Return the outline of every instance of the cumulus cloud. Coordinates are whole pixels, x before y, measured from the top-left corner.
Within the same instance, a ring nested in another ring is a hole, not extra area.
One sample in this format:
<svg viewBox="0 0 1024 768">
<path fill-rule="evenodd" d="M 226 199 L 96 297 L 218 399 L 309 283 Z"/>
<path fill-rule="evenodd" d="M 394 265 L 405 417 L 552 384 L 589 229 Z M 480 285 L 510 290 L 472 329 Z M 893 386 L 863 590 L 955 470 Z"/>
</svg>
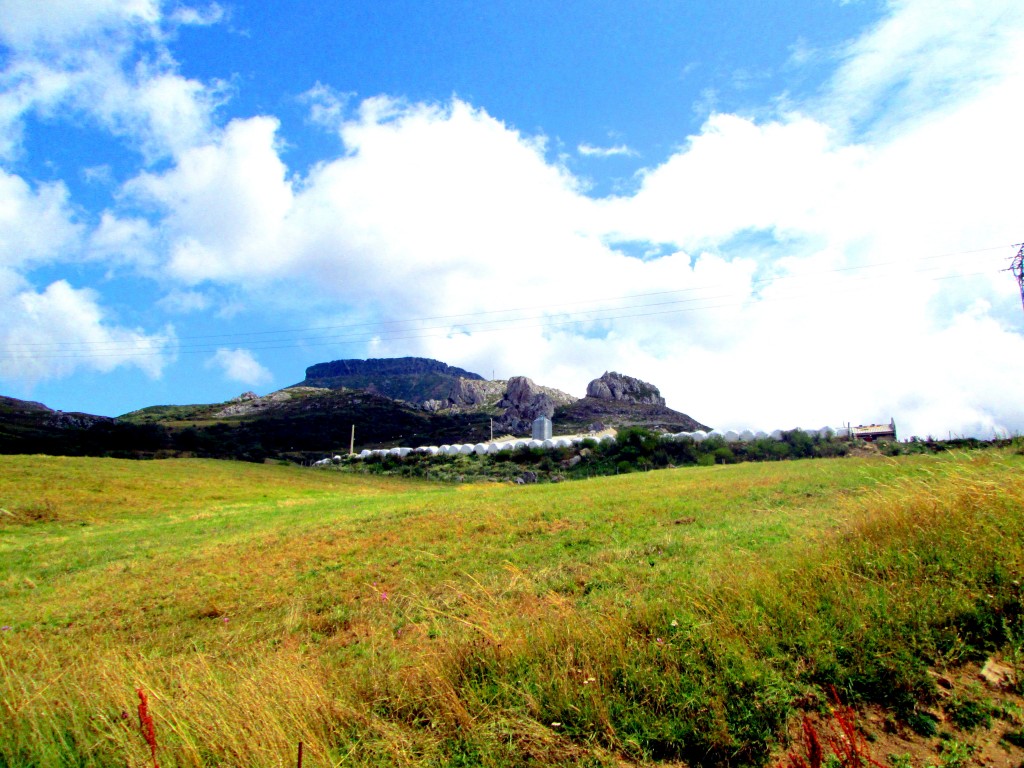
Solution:
<svg viewBox="0 0 1024 768">
<path fill-rule="evenodd" d="M 55 0 L 46 4 L 22 0 L 0 0 L 0 40 L 6 48 L 6 66 L 0 73 L 0 158 L 11 158 L 19 151 L 25 117 L 33 113 L 55 118 L 69 109 L 103 126 L 108 131 L 135 144 L 150 160 L 180 152 L 205 136 L 212 126 L 212 113 L 225 97 L 226 85 L 220 81 L 205 84 L 182 76 L 164 41 L 176 25 L 212 23 L 221 16 L 218 5 L 198 9 L 182 6 L 168 17 L 162 16 L 160 3 L 155 0 Z"/>
<path fill-rule="evenodd" d="M 75 221 L 66 186 L 60 182 L 41 184 L 34 188 L 21 177 L 0 170 L 0 267 L 20 269 L 52 261 L 67 251 L 76 252 L 82 229 Z"/>
<path fill-rule="evenodd" d="M 274 143 L 278 122 L 272 118 L 260 117 L 233 121 L 213 143 L 192 148 L 182 153 L 176 166 L 165 174 L 144 174 L 128 184 L 127 191 L 135 197 L 158 205 L 165 214 L 163 225 L 164 234 L 172 243 L 168 268 L 182 281 L 191 284 L 207 280 L 242 281 L 280 274 L 290 263 L 292 246 L 281 238 L 281 228 L 292 202 L 292 189 Z"/>
<path fill-rule="evenodd" d="M 75 289 L 64 280 L 51 283 L 45 290 L 0 291 L 5 309 L 0 325 L 0 378 L 31 386 L 41 381 L 69 376 L 79 370 L 91 370 L 106 373 L 120 367 L 132 366 L 154 378 L 158 377 L 173 356 L 175 341 L 174 331 L 169 327 L 156 334 L 116 326 L 108 321 L 95 293 L 88 289 Z"/>
<path fill-rule="evenodd" d="M 252 352 L 245 349 L 235 349 L 219 348 L 213 357 L 208 360 L 206 364 L 207 368 L 215 368 L 220 369 L 226 379 L 248 386 L 257 386 L 269 383 L 273 378 L 270 371 L 260 364 Z"/>
</svg>

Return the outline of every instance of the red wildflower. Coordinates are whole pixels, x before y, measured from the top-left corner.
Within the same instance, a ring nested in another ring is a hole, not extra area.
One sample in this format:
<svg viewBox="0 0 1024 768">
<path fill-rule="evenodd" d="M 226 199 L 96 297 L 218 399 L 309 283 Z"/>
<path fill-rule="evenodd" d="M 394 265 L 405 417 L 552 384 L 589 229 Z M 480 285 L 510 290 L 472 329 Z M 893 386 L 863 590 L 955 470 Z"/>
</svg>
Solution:
<svg viewBox="0 0 1024 768">
<path fill-rule="evenodd" d="M 156 754 L 157 744 L 153 719 L 149 712 L 148 701 L 144 691 L 140 686 L 137 690 L 140 701 L 138 708 L 140 727 L 141 732 L 150 748 L 153 761 L 153 767 L 158 768 Z"/>
</svg>

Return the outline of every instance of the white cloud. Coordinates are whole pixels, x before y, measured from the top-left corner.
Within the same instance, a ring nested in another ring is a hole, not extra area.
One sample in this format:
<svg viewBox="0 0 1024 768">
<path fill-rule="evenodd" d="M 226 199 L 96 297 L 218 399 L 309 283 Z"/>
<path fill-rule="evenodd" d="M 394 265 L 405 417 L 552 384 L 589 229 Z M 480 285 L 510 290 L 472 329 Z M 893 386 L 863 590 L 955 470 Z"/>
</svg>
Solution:
<svg viewBox="0 0 1024 768">
<path fill-rule="evenodd" d="M 158 304 L 163 310 L 175 314 L 187 314 L 204 311 L 213 306 L 213 302 L 208 294 L 199 291 L 181 290 L 174 290 L 160 300 Z"/>
<path fill-rule="evenodd" d="M 213 112 L 223 101 L 228 87 L 221 81 L 205 84 L 181 76 L 164 42 L 176 24 L 211 24 L 221 17 L 219 6 L 213 5 L 199 10 L 181 5 L 168 19 L 161 15 L 161 4 L 153 0 L 52 0 L 46 3 L 21 0 L 0 0 L 0 39 L 7 47 L 7 66 L 0 74 L 0 158 L 10 158 L 19 151 L 25 117 L 33 113 L 56 119 L 70 110 L 95 121 L 109 131 L 133 143 L 150 160 L 180 152 L 202 139 L 211 129 Z"/>
<path fill-rule="evenodd" d="M 708 119 L 699 135 L 690 137 L 686 146 L 659 166 L 644 173 L 638 193 L 603 203 L 613 233 L 625 239 L 673 242 L 687 249 L 723 242 L 745 230 L 784 231 L 812 227 L 822 205 L 834 198 L 843 183 L 857 173 L 865 152 L 861 147 L 836 145 L 829 127 L 811 119 L 796 115 L 782 122 L 760 123 L 730 114 L 714 114 Z"/>
<path fill-rule="evenodd" d="M 137 26 L 148 26 L 156 24 L 160 17 L 160 0 L 48 0 L 44 3 L 37 0 L 0 0 L 0 40 L 10 47 L 19 50 L 31 50 L 43 46 L 54 46 L 66 44 L 70 40 L 108 32 L 111 28 L 120 30 Z"/>
<path fill-rule="evenodd" d="M 351 92 L 340 92 L 318 81 L 313 87 L 300 96 L 300 101 L 308 104 L 310 109 L 309 118 L 312 123 L 333 131 L 339 130 L 345 119 L 347 106 L 355 98 L 355 94 Z"/>
<path fill-rule="evenodd" d="M 1024 6 L 1014 0 L 992 0 L 983 3 L 959 1 L 889 0 L 890 13 L 874 28 L 847 45 L 843 63 L 835 75 L 821 108 L 835 127 L 866 125 L 876 130 L 888 130 L 905 122 L 924 122 L 945 111 L 958 109 L 978 91 L 998 85 L 1008 76 L 1021 71 L 1020 33 L 1024 25 Z"/>
<path fill-rule="evenodd" d="M 34 189 L 21 177 L 0 170 L 0 267 L 23 269 L 76 253 L 82 229 L 76 222 L 68 197 L 68 191 L 63 183 L 57 182 L 39 185 Z"/>
<path fill-rule="evenodd" d="M 633 157 L 637 155 L 636 151 L 623 144 L 614 145 L 609 147 L 601 147 L 585 143 L 578 145 L 577 150 L 580 155 L 591 157 L 602 157 L 625 156 Z"/>
<path fill-rule="evenodd" d="M 124 366 L 135 366 L 151 377 L 158 378 L 173 355 L 175 340 L 173 329 L 167 328 L 156 334 L 147 334 L 140 330 L 123 328 L 109 323 L 95 293 L 88 289 L 77 290 L 62 280 L 50 284 L 42 293 L 30 290 L 10 291 L 11 285 L 0 282 L 0 295 L 5 307 L 0 324 L 0 378 L 30 386 L 40 381 L 66 377 L 81 369 L 108 372 Z"/>
<path fill-rule="evenodd" d="M 164 174 L 143 174 L 128 185 L 129 193 L 143 200 L 157 203 L 166 213 L 164 227 L 166 236 L 173 241 L 169 267 L 172 273 L 183 282 L 192 284 L 207 280 L 234 282 L 256 281 L 268 275 L 280 275 L 291 261 L 293 244 L 281 236 L 281 230 L 292 203 L 292 190 L 274 143 L 278 122 L 271 117 L 232 121 L 216 142 L 186 150 L 181 156 L 176 167 Z"/>
<path fill-rule="evenodd" d="M 98 224 L 90 234 L 87 246 L 87 252 L 90 259 L 104 262 L 111 266 L 127 266 L 144 273 L 152 274 L 158 263 L 156 252 L 156 234 L 148 221 L 141 218 L 120 218 L 108 211 L 103 213 Z"/>
<path fill-rule="evenodd" d="M 170 16 L 171 21 L 178 24 L 190 26 L 206 26 L 218 23 L 225 19 L 228 15 L 224 7 L 215 2 L 203 7 L 196 7 L 180 6 L 174 9 Z"/>
<path fill-rule="evenodd" d="M 234 349 L 220 348 L 213 357 L 208 360 L 206 364 L 207 368 L 218 368 L 228 380 L 248 386 L 257 386 L 269 383 L 273 378 L 271 372 L 258 362 L 253 353 L 245 349 Z"/>
</svg>

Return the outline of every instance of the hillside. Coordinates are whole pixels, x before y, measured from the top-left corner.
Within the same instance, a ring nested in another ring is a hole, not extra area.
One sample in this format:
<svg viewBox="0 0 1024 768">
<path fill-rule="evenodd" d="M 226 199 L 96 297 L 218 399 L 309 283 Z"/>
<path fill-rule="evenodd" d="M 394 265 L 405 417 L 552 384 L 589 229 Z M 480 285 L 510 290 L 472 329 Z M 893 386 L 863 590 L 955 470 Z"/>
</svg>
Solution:
<svg viewBox="0 0 1024 768">
<path fill-rule="evenodd" d="M 230 462 L 0 457 L 4 557 L 0 558 L 0 764 L 14 768 L 153 764 L 137 715 L 142 690 L 154 722 L 155 755 L 160 766 L 294 766 L 300 741 L 307 765 L 637 766 L 759 766 L 779 752 L 806 712 L 815 716 L 826 751 L 824 714 L 833 691 L 859 709 L 849 716 L 876 760 L 904 768 L 1021 764 L 1020 639 L 1024 634 L 1020 581 L 1024 575 L 1024 456 L 1004 454 L 748 464 L 600 478 L 574 484 L 451 486 Z M 1008 676 L 977 680 L 978 667 L 989 659 Z"/>
<path fill-rule="evenodd" d="M 529 435 L 533 420 L 542 415 L 554 419 L 556 435 L 614 427 L 637 426 L 672 432 L 709 428 L 685 414 L 669 409 L 654 385 L 613 372 L 591 381 L 587 396 L 581 399 L 521 376 L 489 382 L 476 374 L 425 357 L 391 359 L 341 360 L 310 366 L 302 383 L 260 396 L 250 392 L 223 403 L 150 406 L 112 419 L 84 414 L 59 414 L 40 404 L 6 398 L 0 402 L 0 453 L 35 453 L 161 457 L 186 455 L 261 461 L 270 457 L 306 461 L 328 454 L 348 452 L 354 426 L 357 449 L 476 442 L 495 434 Z"/>
<path fill-rule="evenodd" d="M 165 446 L 165 431 L 162 427 L 131 423 L 89 414 L 55 411 L 40 403 L 0 396 L 0 454 L 41 454 L 78 456 L 97 455 L 126 455 L 138 452 L 154 452 Z"/>
</svg>

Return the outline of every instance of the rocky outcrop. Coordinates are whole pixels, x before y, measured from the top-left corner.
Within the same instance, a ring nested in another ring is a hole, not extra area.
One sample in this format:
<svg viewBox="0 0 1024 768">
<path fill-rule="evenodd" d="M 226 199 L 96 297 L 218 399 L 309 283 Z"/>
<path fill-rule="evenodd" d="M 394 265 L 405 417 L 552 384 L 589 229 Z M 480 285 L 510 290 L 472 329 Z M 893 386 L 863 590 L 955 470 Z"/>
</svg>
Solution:
<svg viewBox="0 0 1024 768">
<path fill-rule="evenodd" d="M 529 432 L 535 419 L 541 416 L 552 417 L 558 404 L 553 396 L 544 388 L 540 387 L 527 377 L 519 376 L 509 378 L 504 396 L 497 406 L 506 410 L 495 424 L 495 428 L 515 434 Z"/>
<path fill-rule="evenodd" d="M 488 389 L 483 381 L 461 377 L 452 387 L 447 398 L 448 407 L 470 407 L 484 404 L 487 399 Z"/>
<path fill-rule="evenodd" d="M 665 406 L 666 402 L 657 387 L 641 380 L 615 372 L 605 372 L 601 377 L 590 382 L 587 389 L 587 396 L 602 400 L 607 400 L 625 403 Z"/>
<path fill-rule="evenodd" d="M 245 393 L 227 402 L 224 408 L 215 412 L 211 417 L 216 419 L 233 417 L 257 415 L 278 409 L 292 400 L 310 398 L 327 391 L 323 388 L 303 387 L 297 386 L 283 389 L 261 397 L 251 392 Z"/>
</svg>

